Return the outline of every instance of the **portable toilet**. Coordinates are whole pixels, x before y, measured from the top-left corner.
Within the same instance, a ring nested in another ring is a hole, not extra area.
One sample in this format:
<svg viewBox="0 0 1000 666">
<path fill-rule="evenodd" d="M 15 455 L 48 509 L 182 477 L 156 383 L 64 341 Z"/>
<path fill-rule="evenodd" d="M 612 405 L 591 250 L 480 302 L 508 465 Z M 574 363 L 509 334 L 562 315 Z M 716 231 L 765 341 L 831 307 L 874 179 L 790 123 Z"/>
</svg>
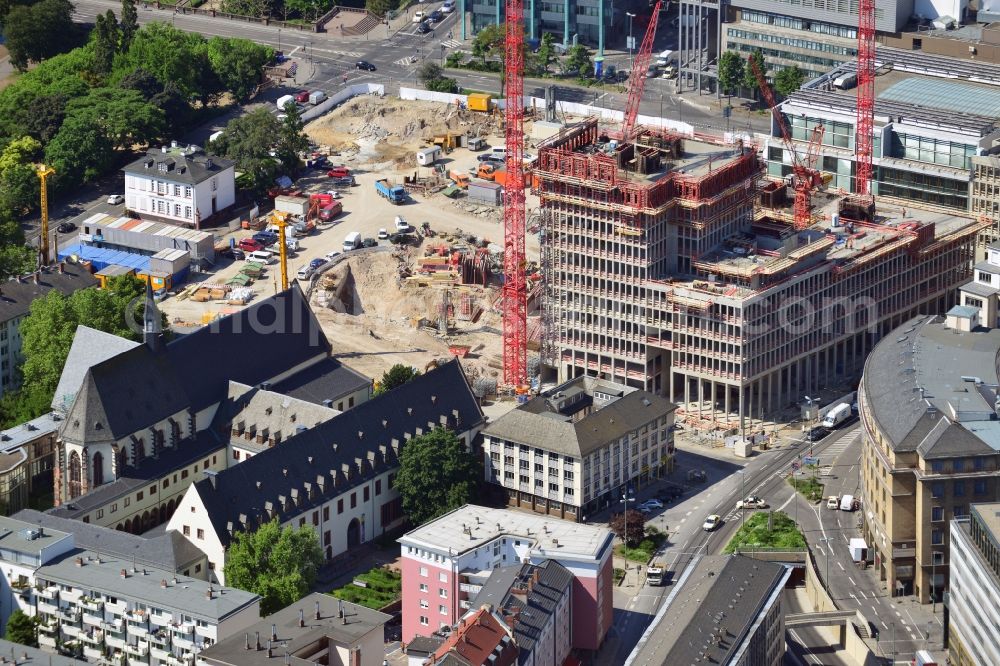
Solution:
<svg viewBox="0 0 1000 666">
<path fill-rule="evenodd" d="M 416 153 L 416 158 L 419 165 L 424 166 L 429 166 L 435 163 L 441 156 L 441 148 L 438 146 L 432 146 L 419 149 Z"/>
</svg>

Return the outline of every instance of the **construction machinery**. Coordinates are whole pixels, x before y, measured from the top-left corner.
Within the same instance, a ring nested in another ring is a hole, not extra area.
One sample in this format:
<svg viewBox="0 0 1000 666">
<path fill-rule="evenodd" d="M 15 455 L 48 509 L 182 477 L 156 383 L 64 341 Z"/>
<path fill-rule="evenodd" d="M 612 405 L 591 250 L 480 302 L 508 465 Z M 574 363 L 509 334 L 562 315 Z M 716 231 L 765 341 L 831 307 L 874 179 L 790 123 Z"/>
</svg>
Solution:
<svg viewBox="0 0 1000 666">
<path fill-rule="evenodd" d="M 507 179 L 504 191 L 504 253 L 503 264 L 504 282 L 502 291 L 503 335 L 503 370 L 504 384 L 515 389 L 527 385 L 527 294 L 525 246 L 525 201 L 523 151 L 524 137 L 523 127 L 524 105 L 523 93 L 524 47 L 523 0 L 507 0 L 505 8 L 505 57 L 506 103 L 504 111 L 504 123 Z"/>
<path fill-rule="evenodd" d="M 662 0 L 658 0 L 653 8 L 647 29 L 639 50 L 635 58 L 629 78 L 627 102 L 623 120 L 622 135 L 623 140 L 628 140 L 631 133 L 634 128 L 643 94 L 648 71 L 652 57 L 652 51 Z"/>
<path fill-rule="evenodd" d="M 289 285 L 288 280 L 287 252 L 286 237 L 286 227 L 290 225 L 287 220 L 289 213 L 282 211 L 274 211 L 272 214 L 272 223 L 278 230 L 278 237 L 281 279 L 281 291 L 287 290 Z"/>
<path fill-rule="evenodd" d="M 47 266 L 49 262 L 49 220 L 48 205 L 47 182 L 48 177 L 54 174 L 55 170 L 43 164 L 39 164 L 36 172 L 40 182 L 40 200 L 41 222 L 39 245 L 39 252 L 40 256 L 39 263 L 40 266 Z"/>
<path fill-rule="evenodd" d="M 873 171 L 872 157 L 873 145 L 875 59 L 876 51 L 875 28 L 875 0 L 859 0 L 858 56 L 855 153 L 857 162 L 855 191 L 858 196 L 867 196 L 870 192 L 870 182 Z"/>
<path fill-rule="evenodd" d="M 813 189 L 822 183 L 821 175 L 814 167 L 825 130 L 824 125 L 817 125 L 812 129 L 805 159 L 800 158 L 792 139 L 787 123 L 778 106 L 773 93 L 755 58 L 750 58 L 749 62 L 765 100 L 781 132 L 784 145 L 791 155 L 793 163 L 794 188 L 795 192 L 793 209 L 794 213 L 794 225 L 796 229 L 802 229 L 812 225 L 811 204 L 811 196 Z"/>
</svg>

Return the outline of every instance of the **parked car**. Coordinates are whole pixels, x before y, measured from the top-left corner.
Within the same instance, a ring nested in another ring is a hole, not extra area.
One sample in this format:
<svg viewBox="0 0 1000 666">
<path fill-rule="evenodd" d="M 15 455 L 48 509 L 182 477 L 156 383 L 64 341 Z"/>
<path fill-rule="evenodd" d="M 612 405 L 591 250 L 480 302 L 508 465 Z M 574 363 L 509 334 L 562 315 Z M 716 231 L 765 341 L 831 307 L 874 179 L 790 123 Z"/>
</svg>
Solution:
<svg viewBox="0 0 1000 666">
<path fill-rule="evenodd" d="M 433 22 L 437 22 L 443 19 L 444 15 L 441 9 L 437 9 L 429 13 L 428 19 Z"/>
<path fill-rule="evenodd" d="M 253 238 L 244 238 L 239 241 L 238 245 L 239 249 L 245 252 L 253 252 L 261 250 L 265 247 L 263 244 Z"/>
<path fill-rule="evenodd" d="M 347 177 L 351 175 L 350 171 L 347 167 L 343 166 L 334 166 L 327 171 L 327 176 L 331 178 L 340 178 Z"/>
<path fill-rule="evenodd" d="M 821 426 L 815 426 L 809 430 L 806 436 L 807 441 L 812 442 L 816 442 L 821 440 L 831 433 L 828 428 Z"/>
<path fill-rule="evenodd" d="M 298 103 L 307 103 L 309 99 L 309 91 L 304 90 L 295 94 L 295 101 Z"/>
<path fill-rule="evenodd" d="M 657 497 L 662 501 L 668 501 L 682 497 L 684 493 L 684 488 L 677 486 L 670 484 L 657 493 Z"/>
<path fill-rule="evenodd" d="M 419 24 L 416 29 L 418 34 L 423 34 L 430 33 L 432 29 L 426 21 Z"/>
<path fill-rule="evenodd" d="M 371 247 L 375 247 L 378 245 L 378 241 L 373 238 L 365 238 L 363 241 L 363 247 L 369 248 Z"/>
<path fill-rule="evenodd" d="M 268 231 L 262 231 L 254 234 L 252 238 L 265 247 L 272 245 L 278 240 L 278 234 Z"/>
<path fill-rule="evenodd" d="M 74 223 L 70 222 L 65 222 L 58 225 L 57 232 L 65 234 L 74 231 L 77 227 Z"/>
<path fill-rule="evenodd" d="M 455 9 L 455 4 L 454 0 L 445 0 L 444 4 L 442 5 L 441 10 L 446 14 L 452 13 Z"/>
<path fill-rule="evenodd" d="M 339 251 L 333 251 L 331 252 L 330 252 L 325 255 L 325 259 L 328 261 L 332 260 L 341 254 L 341 252 Z"/>
<path fill-rule="evenodd" d="M 687 480 L 697 482 L 704 482 L 707 480 L 707 476 L 704 470 L 690 470 L 687 475 Z"/>
<path fill-rule="evenodd" d="M 412 20 L 413 23 L 422 23 L 427 17 L 427 12 L 422 11 L 418 11 L 414 13 Z"/>
<path fill-rule="evenodd" d="M 330 180 L 334 186 L 349 187 L 356 185 L 356 182 L 353 176 L 345 176 L 341 177 L 335 177 Z"/>
<path fill-rule="evenodd" d="M 840 498 L 837 496 L 829 496 L 827 502 L 827 509 L 838 510 L 840 506 Z"/>
<path fill-rule="evenodd" d="M 298 270 L 296 277 L 300 280 L 308 280 L 315 271 L 316 269 L 310 266 L 304 266 Z"/>
<path fill-rule="evenodd" d="M 324 258 L 314 258 L 309 263 L 308 267 L 314 270 L 324 265 L 328 261 Z"/>
<path fill-rule="evenodd" d="M 124 196 L 119 194 L 116 194 L 108 196 L 107 203 L 113 205 L 118 205 L 124 203 Z"/>
<path fill-rule="evenodd" d="M 243 260 L 245 257 L 245 252 L 237 247 L 227 247 L 219 253 L 221 257 L 236 260 Z"/>
<path fill-rule="evenodd" d="M 716 514 L 712 514 L 707 517 L 702 526 L 703 530 L 708 531 L 712 531 L 721 525 L 722 521 L 721 515 Z"/>
<path fill-rule="evenodd" d="M 363 60 L 356 62 L 356 69 L 372 72 L 376 71 L 376 66 L 369 62 Z"/>
<path fill-rule="evenodd" d="M 637 509 L 641 512 L 645 513 L 665 508 L 662 502 L 656 499 L 650 499 L 638 505 Z"/>
<path fill-rule="evenodd" d="M 485 153 L 477 156 L 477 160 L 480 162 L 489 162 L 499 164 L 504 164 L 505 158 L 501 156 L 491 153 Z"/>
<path fill-rule="evenodd" d="M 738 501 L 736 505 L 736 509 L 765 509 L 768 505 L 766 501 L 759 497 L 752 495 Z"/>
<path fill-rule="evenodd" d="M 386 229 L 381 227 L 378 231 L 378 238 L 381 239 L 388 239 L 389 235 Z"/>
</svg>

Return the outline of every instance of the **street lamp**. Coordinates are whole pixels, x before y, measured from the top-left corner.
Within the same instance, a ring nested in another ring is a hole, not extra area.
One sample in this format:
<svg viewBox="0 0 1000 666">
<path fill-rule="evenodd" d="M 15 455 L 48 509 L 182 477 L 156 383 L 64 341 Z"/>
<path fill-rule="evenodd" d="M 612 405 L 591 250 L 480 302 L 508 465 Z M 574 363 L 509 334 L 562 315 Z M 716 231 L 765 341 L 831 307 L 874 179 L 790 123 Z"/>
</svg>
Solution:
<svg viewBox="0 0 1000 666">
<path fill-rule="evenodd" d="M 441 65 L 443 66 L 444 62 L 444 58 L 445 52 L 447 47 L 443 44 L 440 45 L 441 53 Z"/>
<path fill-rule="evenodd" d="M 630 69 L 634 68 L 633 49 L 634 39 L 632 30 L 633 20 L 636 16 L 636 14 L 630 12 L 626 12 L 626 15 L 629 19 L 628 47 L 630 63 Z"/>
<path fill-rule="evenodd" d="M 832 551 L 832 547 L 831 543 L 834 541 L 834 537 L 821 537 L 818 542 L 825 542 L 826 544 L 825 554 L 826 560 L 826 585 L 827 593 L 832 595 L 831 591 L 831 587 L 829 579 L 829 568 Z"/>
<path fill-rule="evenodd" d="M 628 487 L 619 502 L 625 505 L 624 516 L 623 556 L 624 558 L 624 569 L 627 573 L 628 568 L 627 551 L 628 525 L 628 502 L 635 502 L 636 498 L 628 495 Z"/>
<path fill-rule="evenodd" d="M 746 496 L 745 491 L 745 477 L 746 471 L 745 469 L 737 470 L 737 472 L 741 477 L 741 501 L 745 500 Z M 741 530 L 745 524 L 745 517 L 746 511 L 745 507 L 740 509 L 740 516 Z"/>
<path fill-rule="evenodd" d="M 277 31 L 278 35 L 278 50 L 280 53 L 281 49 L 281 28 L 279 27 Z"/>
<path fill-rule="evenodd" d="M 664 96 L 661 92 L 660 97 L 660 120 L 661 128 L 663 127 L 664 123 L 663 110 Z"/>
</svg>

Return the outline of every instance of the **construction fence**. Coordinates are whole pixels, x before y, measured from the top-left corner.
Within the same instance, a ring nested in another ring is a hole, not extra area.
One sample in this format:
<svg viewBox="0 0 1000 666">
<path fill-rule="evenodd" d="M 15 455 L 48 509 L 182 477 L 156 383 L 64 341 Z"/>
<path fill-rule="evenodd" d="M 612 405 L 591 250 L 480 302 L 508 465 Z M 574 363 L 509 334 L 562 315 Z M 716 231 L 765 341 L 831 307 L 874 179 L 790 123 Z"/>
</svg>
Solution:
<svg viewBox="0 0 1000 666">
<path fill-rule="evenodd" d="M 303 122 L 308 122 L 322 115 L 351 98 L 355 96 L 366 94 L 372 94 L 380 96 L 384 95 L 385 89 L 384 84 L 364 83 L 351 85 L 334 94 L 319 104 L 303 112 L 301 117 Z"/>
</svg>

